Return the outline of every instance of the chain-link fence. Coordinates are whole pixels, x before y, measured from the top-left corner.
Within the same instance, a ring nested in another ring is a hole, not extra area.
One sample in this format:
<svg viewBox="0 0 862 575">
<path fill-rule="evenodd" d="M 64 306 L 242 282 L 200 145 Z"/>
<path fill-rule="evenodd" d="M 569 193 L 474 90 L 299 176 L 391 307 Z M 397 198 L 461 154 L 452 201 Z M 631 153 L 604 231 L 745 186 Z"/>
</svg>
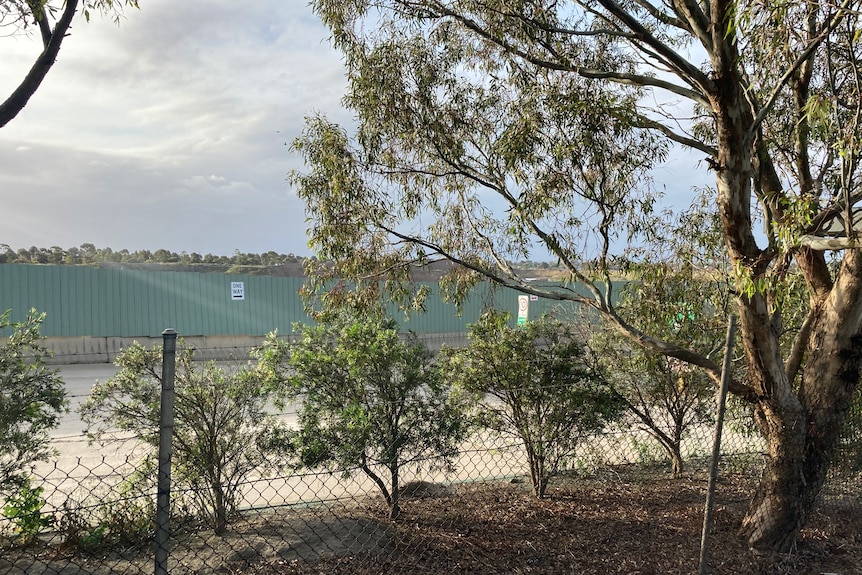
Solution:
<svg viewBox="0 0 862 575">
<path fill-rule="evenodd" d="M 192 485 L 173 491 L 168 563 L 168 573 L 307 572 L 335 572 L 343 563 L 352 566 L 342 572 L 415 572 L 427 561 L 438 561 L 438 568 L 470 552 L 477 525 L 490 530 L 520 527 L 531 509 L 528 468 L 521 444 L 513 439 L 484 432 L 464 443 L 451 469 L 443 469 L 433 460 L 420 461 L 403 469 L 400 478 L 403 518 L 390 520 L 376 484 L 359 468 L 273 473 L 247 477 L 239 487 L 239 496 L 227 513 L 227 530 L 216 535 L 210 520 L 201 513 L 200 494 Z M 151 573 L 154 563 L 155 469 L 133 443 L 101 451 L 81 437 L 55 444 L 61 455 L 52 463 L 39 465 L 29 488 L 7 503 L 0 525 L 2 544 L 1 573 L 129 573 Z M 667 485 L 693 509 L 699 508 L 713 431 L 706 425 L 691 429 L 682 445 L 687 467 L 681 478 L 671 479 L 663 450 L 643 430 L 623 429 L 584 439 L 552 483 L 549 499 L 578 497 L 577 485 L 594 485 L 591 496 L 600 497 L 615 489 L 640 491 L 648 498 L 652 485 L 659 500 Z M 741 501 L 749 495 L 762 468 L 762 443 L 738 421 L 730 420 L 724 435 L 719 506 Z M 861 496 L 858 472 L 840 466 L 830 479 L 823 496 L 858 511 Z M 487 516 L 485 523 L 467 520 L 477 514 Z M 553 512 L 538 525 L 553 523 Z M 622 498 L 618 506 L 638 505 Z M 427 544 L 435 540 L 437 556 Z M 484 562 L 496 560 L 485 551 Z M 687 535 L 696 540 L 699 535 L 695 530 Z"/>
<path fill-rule="evenodd" d="M 231 471 L 236 462 L 183 447 L 186 459 L 174 462 L 175 481 L 170 485 L 169 525 L 158 525 L 157 509 L 166 494 L 154 447 L 159 441 L 142 442 L 134 437 L 100 446 L 79 435 L 55 438 L 56 459 L 36 466 L 28 483 L 6 497 L 0 520 L 0 574 L 231 573 L 614 573 L 618 572 L 689 573 L 696 570 L 714 433 L 713 425 L 707 418 L 689 424 L 677 448 L 684 467 L 673 472 L 668 450 L 635 420 L 614 422 L 603 433 L 583 436 L 553 467 L 554 475 L 544 499 L 536 498 L 535 441 L 528 455 L 523 438 L 477 428 L 447 457 L 420 457 L 399 463 L 396 470 L 364 461 L 351 468 L 327 468 L 288 460 L 255 459 L 254 467 Z M 732 411 L 724 424 L 715 519 L 719 540 L 710 554 L 719 573 L 748 572 L 742 540 L 727 537 L 736 530 L 763 471 L 765 446 L 749 418 Z M 857 515 L 862 503 L 862 439 L 850 432 L 843 439 L 817 509 L 834 523 L 845 514 Z M 277 416 L 290 427 L 296 425 L 298 405 L 293 404 Z M 218 453 L 241 457 L 242 450 L 220 448 Z M 185 467 L 193 460 L 207 462 L 204 470 Z M 156 535 L 160 527 L 167 527 L 166 544 Z M 173 434 L 173 424 L 163 422 L 162 434 Z"/>
</svg>

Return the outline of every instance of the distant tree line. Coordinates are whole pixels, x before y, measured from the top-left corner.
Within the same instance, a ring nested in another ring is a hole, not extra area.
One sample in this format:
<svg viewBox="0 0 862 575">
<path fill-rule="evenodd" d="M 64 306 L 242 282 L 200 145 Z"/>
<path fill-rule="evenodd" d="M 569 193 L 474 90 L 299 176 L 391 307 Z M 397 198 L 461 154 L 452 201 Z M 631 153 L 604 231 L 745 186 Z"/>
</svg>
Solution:
<svg viewBox="0 0 862 575">
<path fill-rule="evenodd" d="M 203 255 L 195 252 L 188 253 L 184 251 L 177 253 L 162 248 L 154 251 L 144 250 L 130 251 L 126 249 L 114 251 L 111 247 L 99 248 L 91 243 L 84 243 L 77 247 L 64 248 L 55 245 L 48 248 L 32 246 L 15 250 L 7 244 L 0 243 L 0 264 L 13 263 L 68 265 L 93 265 L 107 262 L 116 263 L 178 264 L 189 265 L 252 266 L 272 266 L 301 263 L 306 258 L 292 254 L 281 254 L 274 251 L 268 251 L 262 254 L 246 253 L 235 250 L 232 256 L 208 254 Z M 557 264 L 524 260 L 516 263 L 517 269 L 530 270 L 546 270 L 558 268 Z"/>
<path fill-rule="evenodd" d="M 237 250 L 231 256 L 182 252 L 177 253 L 164 249 L 159 249 L 155 251 L 143 250 L 130 251 L 126 249 L 115 251 L 109 247 L 97 248 L 93 243 L 84 243 L 79 246 L 66 249 L 56 246 L 45 248 L 33 246 L 16 250 L 5 244 L 0 244 L 0 264 L 17 263 L 67 265 L 90 265 L 108 262 L 119 263 L 193 264 L 259 266 L 275 266 L 285 264 L 302 263 L 303 257 L 292 254 L 280 254 L 270 250 L 262 254 L 244 253 Z"/>
</svg>

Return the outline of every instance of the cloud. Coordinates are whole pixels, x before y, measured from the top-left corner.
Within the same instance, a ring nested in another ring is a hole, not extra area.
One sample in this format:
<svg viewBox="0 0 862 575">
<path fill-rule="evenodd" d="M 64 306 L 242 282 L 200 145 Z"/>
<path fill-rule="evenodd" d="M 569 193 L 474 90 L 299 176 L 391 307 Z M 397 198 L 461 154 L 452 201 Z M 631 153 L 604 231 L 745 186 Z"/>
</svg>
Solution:
<svg viewBox="0 0 862 575">
<path fill-rule="evenodd" d="M 116 249 L 170 249 L 215 253 L 280 251 L 307 254 L 303 207 L 285 182 L 286 172 L 301 165 L 286 145 L 300 133 L 305 115 L 319 110 L 342 122 L 347 116 L 339 105 L 346 83 L 340 57 L 328 46 L 328 33 L 304 3 L 271 0 L 248 3 L 218 0 L 148 0 L 139 10 L 127 9 L 120 27 L 105 18 L 77 19 L 54 68 L 23 112 L 0 132 L 0 188 L 4 192 L 4 226 L 0 232 L 0 241 L 15 246 L 73 246 L 87 241 Z M 40 48 L 38 38 L 0 38 L 4 64 L 0 70 L 0 97 L 5 97 L 26 72 Z"/>
<path fill-rule="evenodd" d="M 109 19 L 94 16 L 89 23 L 78 17 L 55 65 L 25 110 L 0 132 L 0 189 L 4 206 L 0 242 L 19 247 L 59 245 L 66 248 L 90 241 L 101 247 L 219 253 L 276 251 L 307 255 L 304 207 L 286 183 L 286 173 L 303 166 L 287 145 L 300 134 L 306 116 L 318 112 L 341 124 L 351 124 L 351 116 L 340 105 L 347 84 L 341 58 L 328 44 L 329 33 L 304 2 L 293 0 L 182 0 L 146 0 L 139 10 L 127 9 L 119 27 Z M 41 47 L 38 37 L 0 37 L 0 99 L 9 94 L 32 64 Z M 694 177 L 691 168 L 699 158 L 684 154 L 671 159 L 658 175 L 666 193 L 665 206 L 691 200 L 693 186 L 708 184 L 712 180 L 704 170 Z"/>
<path fill-rule="evenodd" d="M 250 182 L 229 180 L 222 176 L 201 176 L 198 175 L 182 179 L 173 191 L 178 194 L 193 198 L 212 204 L 214 197 L 219 196 L 223 198 L 240 197 L 257 194 L 258 190 Z"/>
</svg>

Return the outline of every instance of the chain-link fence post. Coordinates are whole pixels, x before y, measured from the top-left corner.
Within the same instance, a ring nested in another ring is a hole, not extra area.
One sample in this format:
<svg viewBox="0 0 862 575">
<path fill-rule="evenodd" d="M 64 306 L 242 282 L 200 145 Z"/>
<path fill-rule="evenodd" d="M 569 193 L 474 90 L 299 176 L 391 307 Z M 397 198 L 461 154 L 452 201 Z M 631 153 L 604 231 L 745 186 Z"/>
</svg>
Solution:
<svg viewBox="0 0 862 575">
<path fill-rule="evenodd" d="M 736 317 L 731 315 L 728 327 L 722 371 L 721 384 L 718 392 L 717 405 L 717 413 L 712 456 L 704 516 L 698 575 L 706 575 L 708 567 L 708 550 L 713 511 L 715 490 L 719 465 L 723 424 L 728 386 L 729 382 L 731 363 L 736 325 Z"/>
<path fill-rule="evenodd" d="M 170 518 L 171 460 L 173 423 L 174 417 L 173 409 L 174 403 L 174 386 L 176 363 L 176 346 L 177 332 L 172 329 L 166 329 L 163 334 L 162 381 L 160 415 L 156 525 L 155 539 L 156 545 L 154 575 L 167 575 L 168 545 L 170 534 L 169 524 Z"/>
</svg>

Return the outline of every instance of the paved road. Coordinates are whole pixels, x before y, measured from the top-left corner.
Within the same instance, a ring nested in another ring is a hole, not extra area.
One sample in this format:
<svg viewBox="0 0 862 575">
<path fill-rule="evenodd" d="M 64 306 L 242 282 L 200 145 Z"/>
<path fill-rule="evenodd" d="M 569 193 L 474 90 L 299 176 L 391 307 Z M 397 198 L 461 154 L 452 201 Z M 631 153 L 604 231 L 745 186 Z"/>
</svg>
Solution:
<svg viewBox="0 0 862 575">
<path fill-rule="evenodd" d="M 84 425 L 77 413 L 78 407 L 87 397 L 96 381 L 105 381 L 111 377 L 119 370 L 112 364 L 104 364 L 83 364 L 59 366 L 61 376 L 65 382 L 70 411 L 62 416 L 58 427 L 52 431 L 51 435 L 57 437 L 78 436 L 83 433 Z"/>
</svg>

